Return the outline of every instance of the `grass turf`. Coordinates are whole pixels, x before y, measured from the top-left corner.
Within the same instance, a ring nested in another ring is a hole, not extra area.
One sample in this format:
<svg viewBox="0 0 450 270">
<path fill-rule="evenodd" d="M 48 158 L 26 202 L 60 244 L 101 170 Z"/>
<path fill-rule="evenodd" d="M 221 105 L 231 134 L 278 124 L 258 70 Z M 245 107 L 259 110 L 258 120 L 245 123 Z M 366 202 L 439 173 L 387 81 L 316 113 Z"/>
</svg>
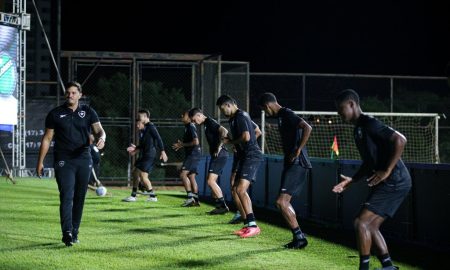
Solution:
<svg viewBox="0 0 450 270">
<path fill-rule="evenodd" d="M 259 221 L 262 232 L 259 236 L 249 239 L 241 239 L 231 233 L 241 226 L 227 224 L 233 215 L 208 216 L 204 213 L 213 208 L 205 203 L 200 207 L 187 208 L 179 207 L 185 197 L 182 191 L 157 191 L 159 202 L 145 202 L 145 197 L 140 197 L 137 203 L 120 202 L 122 198 L 128 195 L 130 190 L 107 188 L 113 194 L 105 197 L 97 197 L 93 191 L 88 191 L 79 237 L 80 243 L 68 248 L 61 242 L 59 219 L 59 203 L 57 187 L 54 180 L 19 179 L 18 184 L 13 186 L 10 182 L 0 181 L 0 269 L 187 269 L 357 269 L 359 259 L 356 250 L 309 235 L 309 246 L 303 250 L 286 250 L 281 246 L 291 239 L 290 229 Z M 395 263 L 403 269 L 421 269 L 404 263 Z M 380 267 L 376 257 L 371 257 L 371 267 Z M 281 220 L 281 215 L 273 215 Z"/>
</svg>

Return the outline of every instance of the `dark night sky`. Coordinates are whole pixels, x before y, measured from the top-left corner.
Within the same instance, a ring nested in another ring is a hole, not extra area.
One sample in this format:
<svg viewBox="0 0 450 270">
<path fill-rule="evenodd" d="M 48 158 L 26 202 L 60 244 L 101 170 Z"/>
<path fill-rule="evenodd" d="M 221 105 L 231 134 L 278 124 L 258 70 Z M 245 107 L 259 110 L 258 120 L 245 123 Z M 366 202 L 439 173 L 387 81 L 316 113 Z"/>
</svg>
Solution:
<svg viewBox="0 0 450 270">
<path fill-rule="evenodd" d="M 445 76 L 445 67 L 450 60 L 450 5 L 444 1 L 423 1 L 413 0 L 403 3 L 383 0 L 364 4 L 346 4 L 341 1 L 320 2 L 316 1 L 293 1 L 289 3 L 262 0 L 257 2 L 235 1 L 210 1 L 203 3 L 196 1 L 166 1 L 162 4 L 151 1 L 122 1 L 115 4 L 111 1 L 62 1 L 62 50 L 82 50 L 186 53 L 221 53 L 224 60 L 250 61 L 251 71 L 282 72 L 306 72 Z"/>
</svg>

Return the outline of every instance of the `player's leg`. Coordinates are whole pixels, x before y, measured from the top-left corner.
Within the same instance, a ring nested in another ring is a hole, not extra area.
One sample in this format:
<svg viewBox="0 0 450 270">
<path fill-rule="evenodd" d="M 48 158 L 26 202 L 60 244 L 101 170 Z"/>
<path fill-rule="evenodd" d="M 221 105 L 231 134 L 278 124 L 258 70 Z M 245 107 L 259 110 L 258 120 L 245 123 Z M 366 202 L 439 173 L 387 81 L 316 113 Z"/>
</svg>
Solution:
<svg viewBox="0 0 450 270">
<path fill-rule="evenodd" d="M 75 170 L 72 164 L 66 161 L 56 161 L 54 166 L 55 172 L 56 181 L 58 185 L 59 194 L 60 200 L 60 205 L 59 209 L 60 213 L 60 217 L 61 229 L 63 237 L 62 240 L 66 246 L 72 246 L 72 231 L 73 227 L 72 222 L 72 207 L 74 194 L 75 178 Z"/>
<path fill-rule="evenodd" d="M 226 204 L 222 191 L 220 187 L 217 183 L 217 180 L 219 175 L 211 172 L 208 174 L 207 181 L 208 185 L 211 189 L 212 194 L 215 199 L 215 209 L 212 210 L 208 212 L 209 214 L 213 215 L 220 214 L 224 214 L 229 211 L 228 207 Z"/>
<path fill-rule="evenodd" d="M 191 185 L 192 195 L 193 200 L 195 200 L 188 206 L 200 206 L 199 199 L 198 190 L 198 186 L 196 181 L 196 177 L 197 173 L 196 169 L 197 168 L 193 169 L 189 172 L 188 177 Z"/>
<path fill-rule="evenodd" d="M 385 220 L 383 217 L 379 217 L 375 218 L 371 225 L 371 229 L 372 239 L 373 245 L 374 245 L 378 255 L 377 256 L 382 266 L 387 268 L 391 267 L 392 269 L 396 269 L 393 265 L 393 263 L 391 257 L 390 257 L 387 245 L 379 229 L 381 225 Z"/>
<path fill-rule="evenodd" d="M 149 173 L 146 171 L 140 171 L 139 174 L 139 176 L 145 187 L 145 192 L 141 194 L 147 195 L 150 197 L 145 201 L 152 202 L 156 202 L 157 200 L 157 198 L 152 186 L 151 182 L 149 178 Z"/>
<path fill-rule="evenodd" d="M 259 234 L 260 230 L 256 223 L 255 217 L 253 212 L 252 203 L 250 197 L 247 192 L 250 185 L 250 181 L 246 179 L 241 178 L 238 184 L 236 189 L 239 199 L 242 204 L 242 207 L 245 214 L 245 222 L 247 226 L 245 231 L 244 231 L 239 235 L 244 238 L 254 236 Z"/>
<path fill-rule="evenodd" d="M 244 217 L 242 205 L 237 194 L 235 184 L 236 175 L 237 175 L 238 160 L 234 157 L 231 176 L 230 179 L 231 194 L 234 202 L 237 209 L 237 211 L 233 217 L 229 222 L 231 224 L 237 224 L 242 221 L 242 217 Z"/>
<path fill-rule="evenodd" d="M 74 195 L 72 213 L 72 218 L 73 230 L 72 228 L 73 242 L 78 244 L 78 234 L 82 216 L 85 199 L 88 184 L 91 173 L 91 168 L 90 166 L 92 162 L 90 159 L 75 159 L 74 162 L 76 166 L 76 170 L 74 191 Z"/>
<path fill-rule="evenodd" d="M 297 164 L 289 164 L 284 167 L 282 174 L 280 192 L 276 202 L 277 207 L 279 208 L 292 233 L 293 237 L 293 241 L 285 245 L 286 248 L 297 249 L 303 248 L 307 246 L 308 242 L 305 236 L 301 230 L 297 220 L 296 214 L 291 202 L 293 196 L 299 194 L 303 187 L 306 182 L 307 173 L 307 169 L 304 168 Z"/>
<path fill-rule="evenodd" d="M 189 170 L 183 169 L 182 170 L 180 173 L 180 179 L 181 179 L 187 195 L 187 198 L 182 205 L 182 206 L 186 206 L 191 203 L 193 202 L 193 195 L 191 187 L 190 179 L 188 177 Z"/>
<path fill-rule="evenodd" d="M 136 195 L 137 197 L 137 192 L 140 179 L 140 170 L 136 167 L 135 167 L 132 172 L 132 190 L 130 196 L 126 197 L 127 198 L 122 199 L 122 201 L 127 202 L 136 202 L 137 200 Z M 138 165 L 138 163 L 135 164 Z"/>
<path fill-rule="evenodd" d="M 361 212 L 354 222 L 354 225 L 360 257 L 360 269 L 363 270 L 369 269 L 370 254 L 370 250 L 372 245 L 372 229 L 373 223 L 379 216 L 374 213 L 366 208 L 363 208 Z"/>
</svg>

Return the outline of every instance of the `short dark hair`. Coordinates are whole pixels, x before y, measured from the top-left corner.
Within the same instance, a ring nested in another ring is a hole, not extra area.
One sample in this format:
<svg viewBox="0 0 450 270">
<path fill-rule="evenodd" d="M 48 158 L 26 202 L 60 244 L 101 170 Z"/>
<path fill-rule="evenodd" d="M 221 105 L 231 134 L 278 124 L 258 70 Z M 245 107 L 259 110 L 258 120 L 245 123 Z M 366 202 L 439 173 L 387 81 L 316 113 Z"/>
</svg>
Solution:
<svg viewBox="0 0 450 270">
<path fill-rule="evenodd" d="M 71 81 L 67 82 L 64 86 L 65 89 L 67 89 L 71 87 L 76 87 L 80 93 L 82 93 L 82 89 L 81 84 L 75 81 Z"/>
<path fill-rule="evenodd" d="M 138 114 L 146 114 L 147 117 L 150 118 L 150 111 L 146 109 L 139 109 Z"/>
<path fill-rule="evenodd" d="M 266 92 L 259 97 L 258 102 L 258 106 L 262 106 L 261 107 L 269 103 L 273 102 L 277 102 L 276 96 L 272 93 L 268 92 Z"/>
<path fill-rule="evenodd" d="M 342 91 L 336 96 L 335 101 L 336 106 L 338 106 L 342 103 L 349 100 L 353 100 L 355 103 L 359 105 L 360 104 L 360 100 L 359 96 L 357 92 L 351 89 L 347 89 Z"/>
<path fill-rule="evenodd" d="M 231 96 L 227 95 L 223 95 L 221 96 L 217 99 L 216 104 L 218 106 L 220 106 L 226 103 L 235 104 L 237 104 L 235 98 L 234 100 Z"/>
<path fill-rule="evenodd" d="M 189 110 L 188 114 L 190 118 L 191 118 L 198 113 L 203 113 L 203 111 L 199 108 L 191 108 L 193 109 Z"/>
</svg>

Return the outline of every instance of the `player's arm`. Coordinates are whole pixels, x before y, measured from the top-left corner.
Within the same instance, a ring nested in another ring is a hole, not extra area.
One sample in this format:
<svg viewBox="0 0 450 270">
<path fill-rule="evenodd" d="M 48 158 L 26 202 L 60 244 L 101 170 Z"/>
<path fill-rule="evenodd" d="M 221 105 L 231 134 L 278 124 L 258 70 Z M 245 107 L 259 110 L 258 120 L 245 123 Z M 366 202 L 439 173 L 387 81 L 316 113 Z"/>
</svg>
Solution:
<svg viewBox="0 0 450 270">
<path fill-rule="evenodd" d="M 256 138 L 259 138 L 262 134 L 262 132 L 259 127 L 256 123 L 252 121 L 252 126 L 254 130 Z"/>
<path fill-rule="evenodd" d="M 41 145 L 39 150 L 37 166 L 36 167 L 36 173 L 39 178 L 42 175 L 44 166 L 43 165 L 44 160 L 46 155 L 47 155 L 49 149 L 54 135 L 54 129 L 52 129 L 46 128 L 43 136 L 41 141 Z"/>
<path fill-rule="evenodd" d="M 220 151 L 220 150 L 224 143 L 224 139 L 226 139 L 228 134 L 228 130 L 224 127 L 223 126 L 219 126 L 217 131 L 219 134 L 220 142 L 217 148 L 214 152 L 214 156 L 217 156 Z"/>
<path fill-rule="evenodd" d="M 151 125 L 150 126 L 150 130 L 149 130 L 151 135 L 154 139 L 156 141 L 156 145 L 157 147 L 160 151 L 160 160 L 163 160 L 163 162 L 167 162 L 168 158 L 166 153 L 165 151 L 164 144 L 160 135 L 158 131 L 155 126 Z"/>
<path fill-rule="evenodd" d="M 248 126 L 246 121 L 244 117 L 238 117 L 237 119 L 236 117 L 237 127 L 237 128 L 241 135 L 237 137 L 232 139 L 228 138 L 224 140 L 224 144 L 225 143 L 236 145 L 250 141 L 251 137 L 249 130 L 253 127 L 250 127 Z"/>
<path fill-rule="evenodd" d="M 105 145 L 106 139 L 106 133 L 103 128 L 100 122 L 95 122 L 97 123 L 93 123 L 91 126 L 93 130 L 94 136 L 95 136 L 97 141 L 96 145 L 98 149 L 103 149 Z"/>
<path fill-rule="evenodd" d="M 300 121 L 297 127 L 298 129 L 302 129 L 303 130 L 302 135 L 298 149 L 294 152 L 294 156 L 292 158 L 291 156 L 291 161 L 295 160 L 300 154 L 302 149 L 303 149 L 307 142 L 310 136 L 312 129 L 312 128 L 307 122 L 300 118 Z"/>
<path fill-rule="evenodd" d="M 391 136 L 389 141 L 393 146 L 393 153 L 389 158 L 387 168 L 383 170 L 376 171 L 372 176 L 367 179 L 369 186 L 374 186 L 388 178 L 395 166 L 399 160 L 404 150 L 407 140 L 405 136 L 397 131 L 395 131 Z"/>
</svg>

